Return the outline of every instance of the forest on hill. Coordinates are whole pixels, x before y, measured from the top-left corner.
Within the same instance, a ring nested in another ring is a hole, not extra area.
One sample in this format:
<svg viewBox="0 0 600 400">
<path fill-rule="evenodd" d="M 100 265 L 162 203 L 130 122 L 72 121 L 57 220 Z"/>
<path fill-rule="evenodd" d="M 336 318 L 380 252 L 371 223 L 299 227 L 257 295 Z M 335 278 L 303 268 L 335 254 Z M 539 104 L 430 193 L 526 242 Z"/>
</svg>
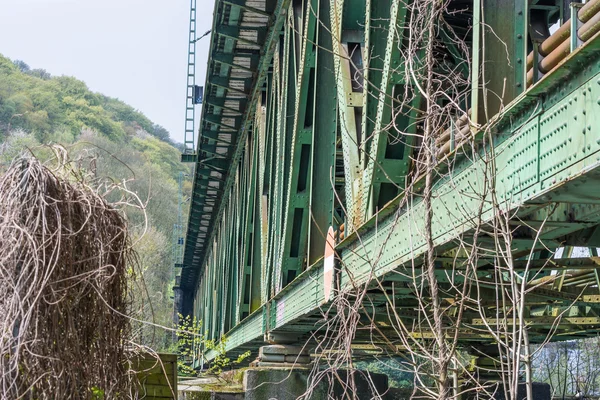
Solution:
<svg viewBox="0 0 600 400">
<path fill-rule="evenodd" d="M 143 113 L 121 101 L 90 90 L 83 81 L 67 76 L 53 76 L 42 69 L 32 69 L 24 61 L 12 60 L 0 54 L 0 173 L 8 167 L 13 159 L 24 151 L 31 151 L 40 158 L 49 157 L 51 153 L 45 145 L 58 144 L 65 146 L 72 158 L 84 156 L 88 159 L 93 159 L 94 175 L 126 184 L 127 188 L 137 195 L 145 207 L 127 209 L 127 216 L 139 259 L 139 271 L 131 271 L 133 314 L 135 318 L 171 328 L 173 319 L 174 249 L 179 235 L 176 228 L 180 199 L 188 197 L 191 191 L 190 167 L 180 162 L 180 146 L 170 139 L 168 130 L 148 119 Z M 172 345 L 172 333 L 146 324 L 135 324 L 135 340 L 158 350 L 164 350 Z"/>
</svg>

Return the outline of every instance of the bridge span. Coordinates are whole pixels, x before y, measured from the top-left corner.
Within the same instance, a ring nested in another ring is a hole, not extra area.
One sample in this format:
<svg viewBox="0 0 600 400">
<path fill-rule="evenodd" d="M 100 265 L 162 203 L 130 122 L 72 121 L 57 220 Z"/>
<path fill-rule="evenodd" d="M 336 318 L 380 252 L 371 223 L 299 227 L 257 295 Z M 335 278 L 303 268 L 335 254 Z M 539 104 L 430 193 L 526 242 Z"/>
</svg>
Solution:
<svg viewBox="0 0 600 400">
<path fill-rule="evenodd" d="M 179 286 L 181 312 L 201 318 L 206 336 L 217 341 L 226 334 L 226 348 L 234 354 L 256 350 L 266 343 L 317 343 L 339 328 L 342 314 L 356 315 L 351 341 L 357 356 L 382 347 L 404 348 L 410 340 L 431 340 L 439 334 L 455 337 L 460 346 L 484 346 L 525 330 L 531 343 L 587 337 L 600 333 L 600 283 L 598 249 L 600 243 L 600 51 L 598 1 L 572 6 L 560 0 L 452 0 L 432 3 L 424 9 L 402 0 L 216 0 L 201 121 L 196 148 L 187 150 L 184 158 L 195 163 L 194 184 Z M 414 32 L 429 25 L 428 12 L 437 19 L 431 31 Z M 324 258 L 329 231 L 334 256 Z"/>
</svg>

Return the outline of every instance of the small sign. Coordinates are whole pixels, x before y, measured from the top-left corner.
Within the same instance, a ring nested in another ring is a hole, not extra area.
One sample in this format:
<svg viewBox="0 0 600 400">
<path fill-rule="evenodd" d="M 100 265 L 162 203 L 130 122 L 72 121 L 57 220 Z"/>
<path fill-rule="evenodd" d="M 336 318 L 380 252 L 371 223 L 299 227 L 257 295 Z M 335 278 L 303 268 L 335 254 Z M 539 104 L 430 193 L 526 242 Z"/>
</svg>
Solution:
<svg viewBox="0 0 600 400">
<path fill-rule="evenodd" d="M 196 104 L 202 104 L 203 98 L 203 86 L 196 86 L 198 85 L 194 86 L 194 92 L 193 103 Z"/>
<path fill-rule="evenodd" d="M 283 320 L 283 319 L 285 315 L 285 300 L 281 299 L 277 304 L 276 321 L 277 326 L 279 326 Z"/>
<path fill-rule="evenodd" d="M 334 266 L 335 262 L 335 253 L 334 249 L 335 245 L 335 240 L 333 227 L 329 227 L 326 241 L 324 257 L 324 292 L 325 302 L 328 302 L 330 300 L 333 287 Z"/>
</svg>

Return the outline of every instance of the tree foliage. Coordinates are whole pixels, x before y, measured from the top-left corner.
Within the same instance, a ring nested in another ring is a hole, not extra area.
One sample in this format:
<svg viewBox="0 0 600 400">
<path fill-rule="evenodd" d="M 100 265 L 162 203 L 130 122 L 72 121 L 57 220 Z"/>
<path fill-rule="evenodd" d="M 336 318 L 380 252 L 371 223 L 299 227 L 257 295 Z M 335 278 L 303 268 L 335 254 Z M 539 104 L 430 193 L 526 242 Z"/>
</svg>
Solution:
<svg viewBox="0 0 600 400">
<path fill-rule="evenodd" d="M 538 357 L 535 361 L 535 376 L 537 380 L 550 384 L 554 398 L 569 398 L 578 394 L 588 398 L 600 395 L 600 337 L 592 338 L 545 344 Z"/>
<path fill-rule="evenodd" d="M 167 130 L 151 121 L 142 113 L 120 100 L 90 91 L 85 83 L 73 77 L 67 76 L 54 77 L 44 69 L 31 69 L 24 61 L 18 60 L 12 61 L 0 54 L 0 135 L 5 136 L 9 130 L 20 129 L 33 133 L 39 141 L 46 142 L 49 134 L 58 130 L 69 129 L 74 137 L 78 136 L 82 130 L 89 129 L 99 132 L 115 141 L 124 141 L 142 131 L 172 145 L 176 144 L 170 138 Z"/>
<path fill-rule="evenodd" d="M 208 340 L 202 333 L 202 321 L 194 317 L 179 315 L 179 325 L 176 325 L 178 342 L 177 343 L 178 350 L 182 358 L 178 362 L 178 370 L 181 375 L 186 376 L 192 376 L 197 375 L 193 364 L 202 358 L 204 353 L 210 351 L 214 351 L 216 355 L 211 362 L 211 367 L 207 370 L 209 373 L 220 374 L 226 369 L 241 364 L 244 360 L 250 356 L 250 351 L 245 352 L 233 360 L 227 356 L 226 349 L 227 337 L 224 335 L 218 343 L 212 340 Z"/>
</svg>

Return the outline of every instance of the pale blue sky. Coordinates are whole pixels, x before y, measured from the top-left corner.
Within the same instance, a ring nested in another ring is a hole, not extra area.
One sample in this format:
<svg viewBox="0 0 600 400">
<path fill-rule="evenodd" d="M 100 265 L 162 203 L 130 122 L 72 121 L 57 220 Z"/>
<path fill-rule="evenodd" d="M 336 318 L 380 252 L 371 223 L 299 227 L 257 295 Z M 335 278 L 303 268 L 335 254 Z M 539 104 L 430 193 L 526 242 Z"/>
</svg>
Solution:
<svg viewBox="0 0 600 400">
<path fill-rule="evenodd" d="M 71 75 L 86 82 L 90 89 L 122 100 L 146 114 L 152 121 L 165 127 L 176 141 L 183 142 L 188 31 L 190 0 L 0 0 L 0 53 L 12 59 L 20 59 L 29 64 L 31 68 L 43 68 L 54 75 Z M 214 0 L 197 0 L 198 36 L 211 28 Z M 204 84 L 209 41 L 208 36 L 197 43 L 197 82 Z M 197 114 L 201 111 L 197 105 Z"/>
</svg>

